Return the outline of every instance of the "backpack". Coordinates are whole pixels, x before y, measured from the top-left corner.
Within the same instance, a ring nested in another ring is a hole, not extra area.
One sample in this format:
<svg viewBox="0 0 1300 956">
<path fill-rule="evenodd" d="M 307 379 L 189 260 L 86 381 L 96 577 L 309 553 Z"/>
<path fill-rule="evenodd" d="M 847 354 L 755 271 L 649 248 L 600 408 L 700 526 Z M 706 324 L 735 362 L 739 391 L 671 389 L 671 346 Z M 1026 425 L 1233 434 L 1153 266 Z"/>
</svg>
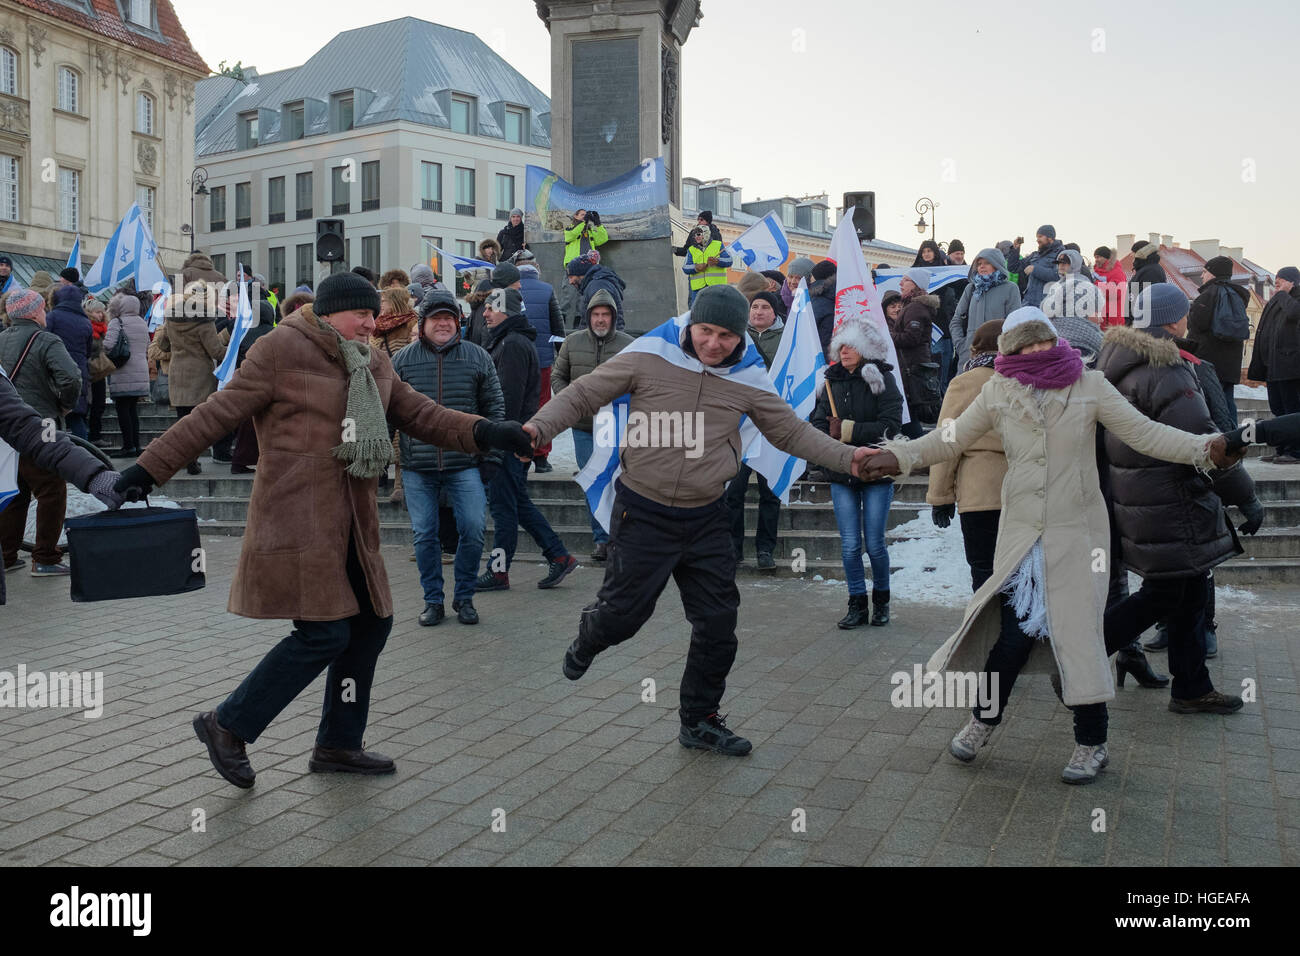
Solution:
<svg viewBox="0 0 1300 956">
<path fill-rule="evenodd" d="M 1233 342 L 1242 342 L 1250 338 L 1250 325 L 1241 296 L 1231 289 L 1220 286 L 1217 292 L 1217 296 L 1211 324 L 1211 332 L 1218 339 Z"/>
</svg>

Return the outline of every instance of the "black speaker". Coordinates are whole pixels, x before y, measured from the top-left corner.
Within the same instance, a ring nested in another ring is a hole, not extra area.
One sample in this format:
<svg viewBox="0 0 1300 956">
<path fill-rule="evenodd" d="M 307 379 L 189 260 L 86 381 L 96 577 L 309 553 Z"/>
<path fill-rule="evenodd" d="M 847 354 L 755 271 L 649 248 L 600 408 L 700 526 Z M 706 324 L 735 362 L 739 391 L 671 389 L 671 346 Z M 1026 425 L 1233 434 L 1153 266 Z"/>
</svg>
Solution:
<svg viewBox="0 0 1300 956">
<path fill-rule="evenodd" d="M 843 197 L 843 206 L 845 216 L 851 214 L 856 232 L 860 240 L 873 240 L 875 236 L 875 195 L 873 191 L 861 191 L 857 192 L 844 192 Z"/>
<path fill-rule="evenodd" d="M 344 221 L 340 219 L 317 219 L 316 224 L 317 229 L 316 246 L 316 258 L 318 262 L 335 262 L 342 261 L 344 257 Z"/>
</svg>

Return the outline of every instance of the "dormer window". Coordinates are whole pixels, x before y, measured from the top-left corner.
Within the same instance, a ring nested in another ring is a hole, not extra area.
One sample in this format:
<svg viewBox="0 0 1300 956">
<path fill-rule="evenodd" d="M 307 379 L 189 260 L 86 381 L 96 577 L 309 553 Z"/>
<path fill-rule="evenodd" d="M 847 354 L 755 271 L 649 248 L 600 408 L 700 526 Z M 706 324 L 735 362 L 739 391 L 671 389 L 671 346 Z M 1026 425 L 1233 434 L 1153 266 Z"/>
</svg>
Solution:
<svg viewBox="0 0 1300 956">
<path fill-rule="evenodd" d="M 716 213 L 721 216 L 729 218 L 732 216 L 732 195 L 729 191 L 719 189 L 716 193 L 716 202 L 717 206 Z"/>
<path fill-rule="evenodd" d="M 814 206 L 811 211 L 812 213 L 812 231 L 820 233 L 826 232 L 826 209 L 819 206 Z"/>
<path fill-rule="evenodd" d="M 507 106 L 504 111 L 504 127 L 505 141 L 517 144 L 524 144 L 527 127 L 527 110 L 520 107 Z"/>
<path fill-rule="evenodd" d="M 471 97 L 459 94 L 454 94 L 451 99 L 451 131 L 466 134 L 473 134 L 472 119 L 475 107 L 475 100 Z"/>
<path fill-rule="evenodd" d="M 126 14 L 128 21 L 138 26 L 148 29 L 153 29 L 153 0 L 128 0 Z"/>
<path fill-rule="evenodd" d="M 257 147 L 259 138 L 259 119 L 257 113 L 253 113 L 239 117 L 239 148 L 250 149 Z"/>
<path fill-rule="evenodd" d="M 355 109 L 354 94 L 350 93 L 337 94 L 333 97 L 334 117 L 334 129 L 336 133 L 354 129 L 355 117 Z"/>
<path fill-rule="evenodd" d="M 305 135 L 305 104 L 300 102 L 286 107 L 288 114 L 287 120 L 288 140 L 296 140 L 303 139 Z"/>
</svg>

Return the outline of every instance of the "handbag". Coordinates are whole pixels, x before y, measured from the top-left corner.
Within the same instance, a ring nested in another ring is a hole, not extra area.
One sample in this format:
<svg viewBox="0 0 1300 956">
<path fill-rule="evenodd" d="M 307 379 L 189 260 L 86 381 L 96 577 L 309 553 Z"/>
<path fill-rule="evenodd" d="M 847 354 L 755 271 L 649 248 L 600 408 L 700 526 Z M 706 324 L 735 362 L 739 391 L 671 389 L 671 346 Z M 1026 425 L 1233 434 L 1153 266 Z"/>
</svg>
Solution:
<svg viewBox="0 0 1300 956">
<path fill-rule="evenodd" d="M 204 552 L 200 546 L 196 510 L 147 506 L 132 507 L 69 518 L 66 522 L 71 579 L 71 599 L 82 602 L 177 594 L 205 587 Z"/>
<path fill-rule="evenodd" d="M 117 368 L 105 352 L 101 342 L 98 348 L 88 362 L 88 368 L 91 383 L 100 381 L 112 374 Z"/>
<path fill-rule="evenodd" d="M 120 316 L 117 320 L 120 330 L 119 336 L 112 347 L 107 350 L 107 356 L 112 363 L 115 369 L 119 369 L 128 362 L 131 356 L 130 342 L 125 332 Z"/>
</svg>

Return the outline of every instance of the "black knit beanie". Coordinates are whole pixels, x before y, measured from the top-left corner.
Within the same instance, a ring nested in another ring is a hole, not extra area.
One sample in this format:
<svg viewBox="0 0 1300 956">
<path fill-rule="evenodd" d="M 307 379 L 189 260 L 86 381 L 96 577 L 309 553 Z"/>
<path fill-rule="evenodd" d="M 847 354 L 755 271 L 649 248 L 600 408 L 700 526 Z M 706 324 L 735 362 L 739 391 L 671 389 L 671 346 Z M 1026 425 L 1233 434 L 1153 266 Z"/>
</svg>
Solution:
<svg viewBox="0 0 1300 956">
<path fill-rule="evenodd" d="M 381 307 L 379 293 L 368 281 L 359 275 L 345 272 L 331 275 L 320 282 L 313 305 L 313 311 L 318 316 L 326 316 L 334 313 L 358 309 L 368 309 L 377 316 Z"/>
</svg>

